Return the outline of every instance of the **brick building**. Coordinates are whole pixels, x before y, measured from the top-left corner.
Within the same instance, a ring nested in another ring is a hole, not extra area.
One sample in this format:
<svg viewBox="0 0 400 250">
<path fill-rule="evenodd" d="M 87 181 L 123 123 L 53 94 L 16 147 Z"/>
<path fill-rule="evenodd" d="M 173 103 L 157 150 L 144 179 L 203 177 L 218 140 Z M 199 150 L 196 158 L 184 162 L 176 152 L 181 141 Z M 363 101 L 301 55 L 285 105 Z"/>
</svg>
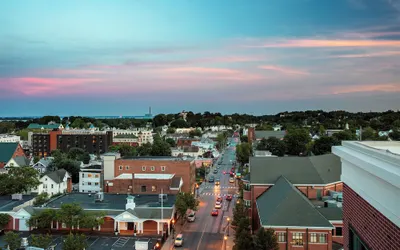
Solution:
<svg viewBox="0 0 400 250">
<path fill-rule="evenodd" d="M 34 133 L 32 136 L 32 148 L 34 156 L 45 157 L 50 155 L 53 150 L 58 149 L 64 152 L 68 152 L 70 148 L 76 147 L 81 148 L 91 154 L 102 154 L 107 152 L 110 145 L 112 145 L 113 140 L 113 136 L 111 131 L 102 132 L 87 130 L 60 130 L 56 129 L 47 133 Z"/>
<path fill-rule="evenodd" d="M 104 156 L 104 174 L 105 186 L 104 188 L 105 192 L 116 193 L 161 193 L 161 189 L 166 193 L 175 193 L 178 191 L 189 192 L 194 191 L 195 179 L 195 165 L 193 160 L 187 160 L 177 157 L 145 157 L 119 158 L 119 156 L 111 154 Z"/>
<path fill-rule="evenodd" d="M 0 143 L 0 168 L 4 168 L 5 165 L 12 159 L 18 156 L 25 156 L 25 153 L 23 149 L 19 143 L 9 142 L 4 142 Z"/>
<path fill-rule="evenodd" d="M 197 142 L 195 141 L 199 142 L 200 140 L 201 139 L 189 138 L 179 138 L 177 141 L 176 147 L 180 148 L 183 147 L 187 147 L 192 146 L 192 142 Z"/>
<path fill-rule="evenodd" d="M 345 250 L 400 250 L 400 142 L 390 141 L 367 141 L 363 142 L 349 141 L 344 141 L 341 146 L 336 146 L 332 148 L 332 152 L 341 158 L 342 166 L 342 181 L 344 182 L 343 193 L 345 201 L 343 204 L 343 233 L 344 237 L 343 241 Z"/>
<path fill-rule="evenodd" d="M 259 141 L 264 138 L 267 139 L 270 137 L 274 137 L 279 139 L 283 139 L 286 134 L 286 131 L 272 131 L 274 130 L 269 131 L 255 130 L 254 126 L 250 128 L 248 128 L 247 133 L 248 138 L 248 142 L 251 143 L 255 141 Z"/>
<path fill-rule="evenodd" d="M 341 232 L 342 228 L 341 209 L 340 210 L 341 200 L 332 198 L 333 194 L 340 194 L 344 185 L 340 180 L 341 170 L 340 159 L 333 154 L 319 156 L 307 157 L 250 157 L 250 179 L 244 178 L 245 186 L 243 196 L 245 204 L 249 209 L 253 231 L 260 227 L 273 228 L 280 233 L 280 243 L 281 249 L 300 249 L 329 249 L 343 242 Z M 328 213 L 328 206 L 334 205 L 335 213 Z M 323 214 L 318 208 L 324 208 L 325 217 Z M 322 238 L 321 243 L 314 238 Z M 278 207 L 280 208 L 274 211 L 270 210 Z M 308 218 L 307 214 L 315 214 Z M 284 228 L 285 232 L 281 232 Z"/>
</svg>

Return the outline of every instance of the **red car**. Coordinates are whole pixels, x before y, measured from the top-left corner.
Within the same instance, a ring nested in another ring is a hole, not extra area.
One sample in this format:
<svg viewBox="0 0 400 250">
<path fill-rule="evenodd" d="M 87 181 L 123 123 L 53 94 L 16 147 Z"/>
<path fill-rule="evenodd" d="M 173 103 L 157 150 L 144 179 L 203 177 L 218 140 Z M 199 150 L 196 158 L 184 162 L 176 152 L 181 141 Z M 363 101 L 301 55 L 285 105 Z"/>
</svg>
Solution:
<svg viewBox="0 0 400 250">
<path fill-rule="evenodd" d="M 226 171 L 223 171 L 224 176 L 226 173 Z"/>
<path fill-rule="evenodd" d="M 214 216 L 218 216 L 218 210 L 214 209 L 213 211 L 212 209 L 211 215 Z"/>
<path fill-rule="evenodd" d="M 232 195 L 230 194 L 226 196 L 226 200 L 229 201 L 233 200 L 232 199 Z"/>
<path fill-rule="evenodd" d="M 223 197 L 219 196 L 217 197 L 217 201 L 222 202 L 222 198 Z"/>
</svg>

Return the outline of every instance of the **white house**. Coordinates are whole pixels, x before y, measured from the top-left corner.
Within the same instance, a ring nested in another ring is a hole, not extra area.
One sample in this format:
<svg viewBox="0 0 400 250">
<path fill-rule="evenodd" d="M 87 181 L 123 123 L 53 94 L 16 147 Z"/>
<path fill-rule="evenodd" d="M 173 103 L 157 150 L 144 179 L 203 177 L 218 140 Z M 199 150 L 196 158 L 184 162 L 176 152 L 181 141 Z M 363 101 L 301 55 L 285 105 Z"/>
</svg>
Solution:
<svg viewBox="0 0 400 250">
<path fill-rule="evenodd" d="M 79 173 L 79 192 L 86 193 L 94 193 L 101 192 L 102 188 L 101 180 L 102 170 L 102 166 L 100 165 L 91 165 L 93 166 L 88 166 L 81 169 Z"/>
<path fill-rule="evenodd" d="M 46 174 L 42 177 L 40 179 L 41 184 L 37 187 L 38 188 L 31 191 L 40 194 L 45 192 L 50 196 L 54 195 L 56 194 L 70 192 L 71 190 L 72 184 L 71 175 L 64 169 L 59 169 L 59 170 L 52 172 L 50 172 Z"/>
<path fill-rule="evenodd" d="M 10 159 L 5 166 L 6 169 L 10 167 L 18 167 L 29 166 L 30 162 L 30 161 L 27 157 L 23 156 L 17 156 L 15 157 Z"/>
</svg>

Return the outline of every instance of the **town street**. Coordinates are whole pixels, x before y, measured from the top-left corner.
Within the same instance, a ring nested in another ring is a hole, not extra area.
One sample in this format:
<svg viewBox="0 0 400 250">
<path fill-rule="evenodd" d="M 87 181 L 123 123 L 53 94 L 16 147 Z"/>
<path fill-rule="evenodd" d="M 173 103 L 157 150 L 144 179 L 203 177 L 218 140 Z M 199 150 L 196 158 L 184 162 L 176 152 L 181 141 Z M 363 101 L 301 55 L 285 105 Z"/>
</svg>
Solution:
<svg viewBox="0 0 400 250">
<path fill-rule="evenodd" d="M 235 183 L 229 183 L 229 172 L 232 167 L 232 162 L 235 161 L 235 144 L 234 139 L 229 139 L 231 146 L 224 151 L 223 159 L 217 174 L 213 174 L 213 170 L 217 168 L 217 161 L 211 170 L 209 176 L 213 175 L 216 179 L 220 178 L 220 185 L 216 185 L 208 182 L 203 183 L 199 190 L 199 197 L 200 203 L 199 208 L 196 214 L 196 221 L 185 225 L 183 233 L 184 241 L 184 246 L 179 249 L 202 250 L 206 249 L 209 250 L 221 250 L 223 246 L 223 238 L 228 227 L 227 226 L 228 222 L 227 218 L 232 218 L 232 210 L 236 201 L 237 191 L 237 182 L 235 179 Z M 216 199 L 220 193 L 223 198 L 223 203 L 218 216 L 211 216 L 211 212 L 214 208 Z M 232 201 L 226 201 L 225 196 L 232 193 L 233 197 Z M 227 171 L 224 176 L 223 171 Z"/>
</svg>

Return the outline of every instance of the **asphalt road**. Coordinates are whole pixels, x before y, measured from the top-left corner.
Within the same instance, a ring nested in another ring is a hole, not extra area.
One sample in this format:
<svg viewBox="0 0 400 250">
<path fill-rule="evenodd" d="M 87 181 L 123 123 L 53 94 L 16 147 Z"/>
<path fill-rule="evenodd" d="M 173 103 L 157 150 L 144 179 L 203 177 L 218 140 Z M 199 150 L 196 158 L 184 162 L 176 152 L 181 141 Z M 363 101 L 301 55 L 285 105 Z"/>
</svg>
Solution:
<svg viewBox="0 0 400 250">
<path fill-rule="evenodd" d="M 199 208 L 196 214 L 196 221 L 186 225 L 183 233 L 184 239 L 184 246 L 179 249 L 196 250 L 221 250 L 222 248 L 224 234 L 227 233 L 227 217 L 232 218 L 232 209 L 234 206 L 236 199 L 234 197 L 232 201 L 226 201 L 224 196 L 223 199 L 223 204 L 218 216 L 211 216 L 211 212 L 214 208 L 216 199 L 218 194 L 224 195 L 229 194 L 236 195 L 237 189 L 236 185 L 232 183 L 229 183 L 229 172 L 232 166 L 231 160 L 235 161 L 235 150 L 233 146 L 225 150 L 222 164 L 221 164 L 217 174 L 213 174 L 212 171 L 216 168 L 217 163 L 213 168 L 210 175 L 214 175 L 215 178 L 220 178 L 220 185 L 218 186 L 213 183 L 204 183 L 205 186 L 202 190 L 199 196 L 200 204 Z M 223 175 L 223 171 L 227 171 L 227 174 Z"/>
</svg>

